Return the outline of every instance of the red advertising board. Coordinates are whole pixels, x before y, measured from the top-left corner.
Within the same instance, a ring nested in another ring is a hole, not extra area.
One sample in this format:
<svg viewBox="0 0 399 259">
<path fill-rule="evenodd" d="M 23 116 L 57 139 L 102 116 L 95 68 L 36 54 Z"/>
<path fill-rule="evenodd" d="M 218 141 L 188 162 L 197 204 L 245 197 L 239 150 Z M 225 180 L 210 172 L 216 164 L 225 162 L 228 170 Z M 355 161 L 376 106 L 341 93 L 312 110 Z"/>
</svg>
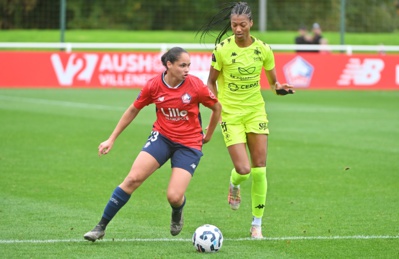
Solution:
<svg viewBox="0 0 399 259">
<path fill-rule="evenodd" d="M 85 87 L 89 88 L 100 87 L 109 88 L 127 87 L 138 88 L 143 86 L 148 79 L 163 71 L 163 67 L 160 61 L 160 53 L 148 52 L 74 52 L 70 53 L 60 52 L 23 52 L 5 51 L 0 53 L 0 88 L 19 87 L 62 87 L 66 88 L 77 87 Z M 399 55 L 355 54 L 351 55 L 341 54 L 301 53 L 275 53 L 277 74 L 280 82 L 287 82 L 299 88 L 320 89 L 399 89 Z M 201 53 L 191 52 L 191 73 L 200 77 L 205 82 L 208 74 L 210 63 L 210 53 Z M 261 80 L 262 88 L 268 88 L 267 80 L 263 73 Z"/>
<path fill-rule="evenodd" d="M 276 54 L 276 66 L 280 81 L 286 81 L 300 88 L 347 89 L 399 89 L 399 55 L 357 54 L 352 55 L 338 54 L 305 53 L 300 55 L 292 54 Z"/>
</svg>

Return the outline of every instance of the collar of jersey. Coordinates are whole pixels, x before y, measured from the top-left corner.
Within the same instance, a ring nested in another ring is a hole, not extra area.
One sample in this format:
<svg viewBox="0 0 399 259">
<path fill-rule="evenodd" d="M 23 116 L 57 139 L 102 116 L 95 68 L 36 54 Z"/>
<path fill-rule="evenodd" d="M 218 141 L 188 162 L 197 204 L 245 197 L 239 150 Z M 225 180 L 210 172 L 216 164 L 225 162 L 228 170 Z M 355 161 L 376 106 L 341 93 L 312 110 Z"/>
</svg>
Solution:
<svg viewBox="0 0 399 259">
<path fill-rule="evenodd" d="M 164 71 L 162 74 L 162 80 L 165 85 L 166 86 L 171 89 L 176 89 L 180 87 L 185 81 L 186 80 L 181 81 L 177 86 L 173 87 L 168 84 L 167 83 L 165 80 L 165 78 L 164 78 L 167 72 L 168 71 Z"/>
</svg>

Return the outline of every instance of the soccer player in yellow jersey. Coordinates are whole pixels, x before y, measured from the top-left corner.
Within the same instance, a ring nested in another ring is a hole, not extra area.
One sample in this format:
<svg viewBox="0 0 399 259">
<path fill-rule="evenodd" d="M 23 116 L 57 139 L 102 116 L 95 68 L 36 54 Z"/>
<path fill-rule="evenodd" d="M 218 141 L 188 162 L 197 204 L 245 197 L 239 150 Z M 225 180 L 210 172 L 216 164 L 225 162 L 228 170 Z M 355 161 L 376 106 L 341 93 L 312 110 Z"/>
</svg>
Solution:
<svg viewBox="0 0 399 259">
<path fill-rule="evenodd" d="M 260 75 L 264 68 L 271 90 L 278 95 L 294 94 L 293 86 L 279 83 L 276 75 L 274 55 L 269 45 L 254 37 L 249 33 L 253 23 L 251 10 L 246 2 L 238 2 L 227 5 L 200 29 L 202 39 L 210 32 L 214 25 L 229 20 L 216 39 L 216 46 L 212 54 L 212 60 L 207 85 L 218 98 L 222 105 L 221 126 L 225 143 L 234 166 L 231 172 L 228 200 L 231 209 L 235 210 L 239 208 L 241 200 L 240 193 L 240 184 L 252 175 L 252 185 L 251 189 L 252 211 L 253 218 L 250 230 L 251 238 L 263 238 L 261 226 L 266 200 L 267 186 L 266 171 L 267 144 L 269 131 L 267 115 L 265 109 L 265 103 L 261 94 Z M 234 35 L 221 40 L 230 27 Z M 249 151 L 250 158 L 247 154 L 247 146 Z"/>
</svg>

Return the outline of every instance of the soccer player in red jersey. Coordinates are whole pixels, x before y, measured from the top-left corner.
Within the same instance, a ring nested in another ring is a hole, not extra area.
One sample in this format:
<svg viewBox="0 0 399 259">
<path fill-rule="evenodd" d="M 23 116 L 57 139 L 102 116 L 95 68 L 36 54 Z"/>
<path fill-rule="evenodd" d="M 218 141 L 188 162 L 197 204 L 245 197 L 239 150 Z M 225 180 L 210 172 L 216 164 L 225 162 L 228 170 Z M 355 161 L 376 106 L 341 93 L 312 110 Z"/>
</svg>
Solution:
<svg viewBox="0 0 399 259">
<path fill-rule="evenodd" d="M 98 152 L 100 156 L 109 153 L 116 139 L 121 133 L 136 117 L 142 108 L 150 104 L 154 103 L 156 107 L 156 120 L 153 126 L 151 134 L 133 164 L 127 176 L 121 184 L 114 190 L 110 199 L 105 207 L 101 220 L 93 229 L 84 235 L 85 240 L 94 241 L 103 238 L 106 227 L 116 214 L 126 203 L 134 191 L 154 172 L 170 159 L 172 171 L 167 192 L 167 198 L 172 209 L 170 231 L 174 236 L 179 234 L 183 226 L 183 208 L 186 201 L 185 192 L 202 156 L 202 144 L 210 141 L 215 128 L 218 124 L 221 111 L 221 106 L 217 99 L 204 83 L 198 78 L 189 74 L 190 62 L 190 56 L 185 50 L 179 47 L 174 47 L 161 56 L 162 63 L 166 69 L 163 73 L 149 80 L 136 99 L 123 114 L 109 138 L 98 146 Z M 203 134 L 199 107 L 200 103 L 212 110 L 207 131 Z"/>
</svg>

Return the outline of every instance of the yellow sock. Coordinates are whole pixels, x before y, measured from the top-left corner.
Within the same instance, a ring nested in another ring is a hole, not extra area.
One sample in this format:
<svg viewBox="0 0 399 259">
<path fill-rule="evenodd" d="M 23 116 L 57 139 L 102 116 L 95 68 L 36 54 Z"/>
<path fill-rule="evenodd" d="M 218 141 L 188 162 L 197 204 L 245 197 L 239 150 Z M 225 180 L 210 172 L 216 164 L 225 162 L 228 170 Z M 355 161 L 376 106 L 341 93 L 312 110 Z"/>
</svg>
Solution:
<svg viewBox="0 0 399 259">
<path fill-rule="evenodd" d="M 236 186 L 240 185 L 240 183 L 241 183 L 249 178 L 250 174 L 251 173 L 244 175 L 238 174 L 234 168 L 233 168 L 231 172 L 231 176 L 230 180 L 232 184 Z"/>
<path fill-rule="evenodd" d="M 266 200 L 267 186 L 266 171 L 266 167 L 260 167 L 251 169 L 252 179 L 251 197 L 252 199 L 252 213 L 255 217 L 259 218 L 263 217 Z"/>
</svg>

